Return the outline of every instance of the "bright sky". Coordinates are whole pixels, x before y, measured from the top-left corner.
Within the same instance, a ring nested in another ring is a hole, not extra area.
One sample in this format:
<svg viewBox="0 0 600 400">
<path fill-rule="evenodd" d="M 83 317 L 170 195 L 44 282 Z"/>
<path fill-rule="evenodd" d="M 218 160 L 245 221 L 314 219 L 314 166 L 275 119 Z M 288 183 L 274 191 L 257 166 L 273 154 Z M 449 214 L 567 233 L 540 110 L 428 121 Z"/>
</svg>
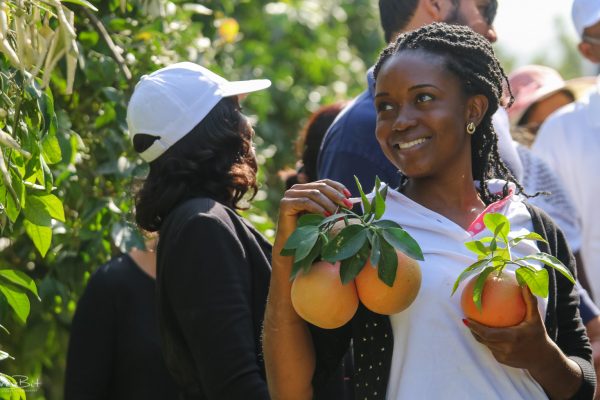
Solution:
<svg viewBox="0 0 600 400">
<path fill-rule="evenodd" d="M 495 25 L 498 36 L 498 44 L 506 51 L 517 56 L 519 66 L 529 63 L 534 54 L 543 51 L 553 58 L 553 44 L 557 43 L 556 17 L 562 18 L 567 31 L 574 39 L 576 34 L 571 21 L 571 10 L 572 0 L 498 0 L 499 5 Z"/>
</svg>

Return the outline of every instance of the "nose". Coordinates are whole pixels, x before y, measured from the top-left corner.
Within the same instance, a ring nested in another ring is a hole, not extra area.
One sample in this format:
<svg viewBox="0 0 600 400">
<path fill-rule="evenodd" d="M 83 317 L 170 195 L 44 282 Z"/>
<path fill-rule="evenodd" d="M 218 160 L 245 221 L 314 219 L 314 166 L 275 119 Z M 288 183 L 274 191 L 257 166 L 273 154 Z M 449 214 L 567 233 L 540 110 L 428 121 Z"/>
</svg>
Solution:
<svg viewBox="0 0 600 400">
<path fill-rule="evenodd" d="M 491 43 L 493 43 L 497 41 L 497 34 L 494 27 L 491 24 L 484 35 Z"/>
<path fill-rule="evenodd" d="M 408 112 L 404 111 L 399 113 L 392 126 L 392 130 L 395 131 L 401 132 L 413 127 L 416 126 L 416 119 L 411 116 Z"/>
</svg>

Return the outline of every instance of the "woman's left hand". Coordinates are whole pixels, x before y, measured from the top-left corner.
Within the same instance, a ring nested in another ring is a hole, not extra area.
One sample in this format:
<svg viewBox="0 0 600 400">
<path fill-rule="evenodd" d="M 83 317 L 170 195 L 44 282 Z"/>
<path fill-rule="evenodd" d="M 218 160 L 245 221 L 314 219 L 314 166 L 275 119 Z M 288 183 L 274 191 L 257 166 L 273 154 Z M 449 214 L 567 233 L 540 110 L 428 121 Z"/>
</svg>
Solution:
<svg viewBox="0 0 600 400">
<path fill-rule="evenodd" d="M 539 368 L 541 361 L 545 359 L 545 355 L 549 355 L 556 350 L 556 346 L 548 336 L 537 306 L 537 299 L 530 291 L 528 287 L 522 287 L 522 293 L 526 306 L 526 317 L 521 323 L 513 327 L 501 328 L 494 328 L 483 325 L 469 318 L 466 323 L 476 340 L 488 347 L 497 361 L 508 366 L 526 369 Z"/>
</svg>

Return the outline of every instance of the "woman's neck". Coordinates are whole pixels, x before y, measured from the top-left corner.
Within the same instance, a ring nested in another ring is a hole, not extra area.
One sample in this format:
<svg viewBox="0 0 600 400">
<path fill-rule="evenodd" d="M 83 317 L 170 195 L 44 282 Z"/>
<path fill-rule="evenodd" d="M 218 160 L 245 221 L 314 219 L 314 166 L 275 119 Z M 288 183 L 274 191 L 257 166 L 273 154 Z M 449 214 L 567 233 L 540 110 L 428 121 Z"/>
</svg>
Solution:
<svg viewBox="0 0 600 400">
<path fill-rule="evenodd" d="M 406 184 L 401 190 L 404 195 L 427 208 L 442 215 L 456 223 L 465 229 L 467 229 L 473 220 L 485 209 L 485 205 L 479 196 L 474 184 L 471 173 L 458 179 L 454 177 L 450 179 L 423 178 L 417 179 L 409 179 Z"/>
<path fill-rule="evenodd" d="M 152 278 L 156 280 L 156 254 L 155 250 L 156 246 L 156 239 L 145 242 L 146 250 L 142 250 L 137 248 L 133 248 L 128 254 L 132 259 L 139 267 L 140 269 Z"/>
</svg>

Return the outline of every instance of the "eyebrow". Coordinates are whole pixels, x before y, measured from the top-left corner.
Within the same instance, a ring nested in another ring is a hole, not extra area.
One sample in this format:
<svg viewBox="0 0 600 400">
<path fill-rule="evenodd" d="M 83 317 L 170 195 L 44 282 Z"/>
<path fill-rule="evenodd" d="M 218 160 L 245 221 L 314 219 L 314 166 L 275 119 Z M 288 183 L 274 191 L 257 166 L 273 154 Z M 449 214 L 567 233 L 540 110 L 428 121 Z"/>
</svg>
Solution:
<svg viewBox="0 0 600 400">
<path fill-rule="evenodd" d="M 411 91 L 423 88 L 432 87 L 438 90 L 442 90 L 440 88 L 435 85 L 431 84 L 420 84 L 412 86 L 409 89 L 409 91 Z M 376 93 L 374 97 L 376 98 L 378 97 L 387 96 L 390 94 L 387 92 L 378 92 L 380 93 Z"/>
</svg>

